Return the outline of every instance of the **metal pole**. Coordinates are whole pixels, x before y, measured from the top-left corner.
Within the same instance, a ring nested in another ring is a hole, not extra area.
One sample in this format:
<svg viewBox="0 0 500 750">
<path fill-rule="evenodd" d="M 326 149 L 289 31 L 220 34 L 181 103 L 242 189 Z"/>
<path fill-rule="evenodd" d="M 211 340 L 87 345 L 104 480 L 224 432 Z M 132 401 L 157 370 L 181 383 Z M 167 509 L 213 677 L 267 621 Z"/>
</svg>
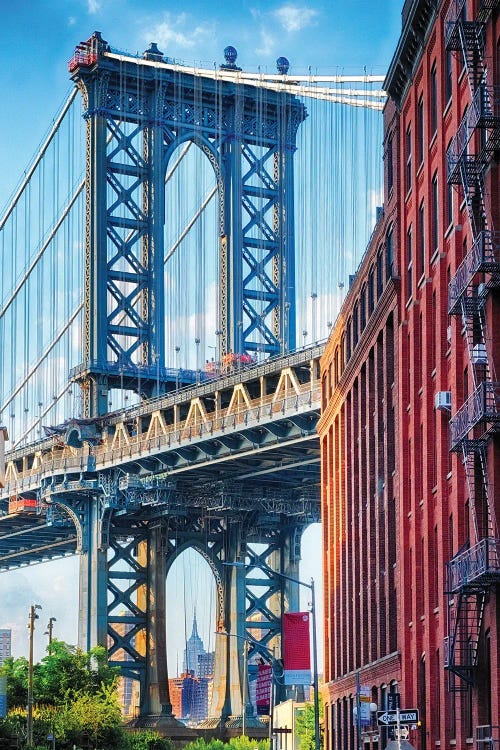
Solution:
<svg viewBox="0 0 500 750">
<path fill-rule="evenodd" d="M 399 699 L 397 700 L 396 711 L 397 730 L 398 738 L 398 750 L 401 750 L 401 731 L 400 714 Z"/>
<path fill-rule="evenodd" d="M 248 643 L 246 639 L 244 640 L 243 667 L 243 700 L 242 723 L 242 736 L 245 736 L 246 732 L 246 719 L 247 697 L 247 683 L 248 661 Z"/>
<path fill-rule="evenodd" d="M 48 622 L 47 629 L 44 634 L 48 635 L 48 652 L 50 656 L 52 650 L 53 630 L 53 624 L 56 620 L 57 621 L 55 617 L 50 617 Z"/>
<path fill-rule="evenodd" d="M 356 689 L 356 719 L 357 741 L 357 746 L 358 750 L 361 750 L 362 746 L 361 737 L 361 712 L 360 689 L 360 674 L 358 670 L 356 673 L 356 683 L 355 681 Z"/>
<path fill-rule="evenodd" d="M 318 668 L 317 657 L 316 615 L 315 604 L 315 588 L 313 579 L 312 577 L 310 586 L 311 592 L 311 609 L 313 636 L 313 678 L 314 700 L 314 714 L 315 736 L 315 750 L 320 750 L 320 744 L 319 711 Z"/>
<path fill-rule="evenodd" d="M 34 632 L 35 620 L 39 618 L 36 613 L 36 609 L 41 609 L 41 605 L 31 605 L 30 609 L 28 629 L 29 629 L 29 651 L 28 674 L 28 688 L 27 711 L 27 747 L 33 747 L 33 658 Z"/>
<path fill-rule="evenodd" d="M 273 661 L 271 668 L 271 685 L 270 696 L 269 719 L 269 746 L 270 750 L 273 750 L 274 743 L 273 728 L 273 714 L 275 702 L 275 693 L 276 687 L 274 670 L 275 662 Z M 272 657 L 274 661 L 274 646 Z"/>
</svg>

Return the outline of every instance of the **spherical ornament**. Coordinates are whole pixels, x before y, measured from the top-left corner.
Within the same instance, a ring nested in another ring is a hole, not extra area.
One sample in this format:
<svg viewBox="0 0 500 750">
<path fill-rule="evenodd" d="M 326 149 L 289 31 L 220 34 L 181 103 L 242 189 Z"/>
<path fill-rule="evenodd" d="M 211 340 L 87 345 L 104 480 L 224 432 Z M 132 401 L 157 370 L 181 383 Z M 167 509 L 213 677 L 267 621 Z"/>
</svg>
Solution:
<svg viewBox="0 0 500 750">
<path fill-rule="evenodd" d="M 234 65 L 238 55 L 237 51 L 234 46 L 228 45 L 224 50 L 224 56 L 227 64 L 230 65 Z"/>
<path fill-rule="evenodd" d="M 287 74 L 290 66 L 290 64 L 287 58 L 282 56 L 276 60 L 277 69 L 280 74 L 285 75 Z"/>
</svg>

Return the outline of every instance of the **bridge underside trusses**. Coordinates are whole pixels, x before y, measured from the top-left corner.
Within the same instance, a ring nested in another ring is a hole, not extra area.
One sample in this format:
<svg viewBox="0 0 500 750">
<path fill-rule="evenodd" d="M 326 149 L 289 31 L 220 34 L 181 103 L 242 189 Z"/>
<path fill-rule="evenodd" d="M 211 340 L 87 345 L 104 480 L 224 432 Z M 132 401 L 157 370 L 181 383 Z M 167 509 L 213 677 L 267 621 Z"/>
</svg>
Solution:
<svg viewBox="0 0 500 750">
<path fill-rule="evenodd" d="M 119 664 L 123 674 L 141 681 L 141 717 L 171 717 L 166 660 L 166 619 L 165 582 L 171 564 L 185 549 L 194 548 L 208 562 L 216 583 L 216 687 L 211 712 L 213 721 L 242 715 L 243 673 L 241 638 L 250 641 L 249 667 L 259 655 L 268 660 L 270 648 L 279 654 L 282 611 L 299 606 L 297 588 L 278 574 L 297 577 L 302 532 L 307 525 L 319 520 L 319 446 L 315 428 L 319 413 L 318 365 L 321 348 L 304 351 L 98 420 L 69 423 L 50 440 L 8 454 L 5 484 L 0 496 L 2 507 L 17 510 L 0 518 L 0 567 L 8 568 L 73 552 L 80 552 L 80 644 L 85 650 L 98 643 L 108 644 L 111 661 Z M 247 563 L 248 569 L 226 564 Z"/>
</svg>

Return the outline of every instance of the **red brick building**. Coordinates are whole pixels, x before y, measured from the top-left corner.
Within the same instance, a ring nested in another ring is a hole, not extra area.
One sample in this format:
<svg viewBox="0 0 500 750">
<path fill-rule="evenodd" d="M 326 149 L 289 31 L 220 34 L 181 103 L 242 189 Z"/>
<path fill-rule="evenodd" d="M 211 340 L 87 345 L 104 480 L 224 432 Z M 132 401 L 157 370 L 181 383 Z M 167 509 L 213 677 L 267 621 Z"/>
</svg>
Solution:
<svg viewBox="0 0 500 750">
<path fill-rule="evenodd" d="M 410 742 L 420 750 L 437 747 L 463 748 L 492 736 L 500 743 L 500 653 L 497 642 L 500 623 L 500 535 L 496 521 L 500 516 L 500 389 L 495 372 L 500 369 L 500 296 L 500 233 L 498 151 L 500 144 L 500 32 L 499 0 L 406 0 L 402 15 L 402 33 L 384 85 L 390 97 L 384 113 L 385 206 L 331 335 L 322 363 L 323 411 L 321 422 L 325 591 L 325 723 L 327 748 L 353 750 L 360 741 L 384 748 L 389 735 L 364 708 L 366 699 L 381 709 L 391 708 L 391 693 L 400 693 L 401 708 L 419 708 L 421 726 L 410 730 Z M 353 724 L 353 708 L 362 719 L 361 726 Z M 356 683 L 364 687 L 357 700 Z"/>
</svg>

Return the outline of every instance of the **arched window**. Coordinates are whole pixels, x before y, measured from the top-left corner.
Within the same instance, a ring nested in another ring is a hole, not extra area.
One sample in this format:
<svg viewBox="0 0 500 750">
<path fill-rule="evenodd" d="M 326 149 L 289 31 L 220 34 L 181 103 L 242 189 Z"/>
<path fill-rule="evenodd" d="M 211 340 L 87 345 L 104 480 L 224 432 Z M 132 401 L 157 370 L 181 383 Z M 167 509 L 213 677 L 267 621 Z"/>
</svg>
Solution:
<svg viewBox="0 0 500 750">
<path fill-rule="evenodd" d="M 383 270 L 383 250 L 380 246 L 377 257 L 377 299 L 379 299 L 382 293 L 384 287 Z"/>
<path fill-rule="evenodd" d="M 394 255 L 394 249 L 393 228 L 392 224 L 386 235 L 386 277 L 388 281 L 393 275 Z"/>
<path fill-rule="evenodd" d="M 374 267 L 372 266 L 369 271 L 368 280 L 368 316 L 372 315 L 374 308 Z"/>
<path fill-rule="evenodd" d="M 363 285 L 360 296 L 360 332 L 361 334 L 366 326 L 366 287 L 367 286 Z"/>
</svg>

